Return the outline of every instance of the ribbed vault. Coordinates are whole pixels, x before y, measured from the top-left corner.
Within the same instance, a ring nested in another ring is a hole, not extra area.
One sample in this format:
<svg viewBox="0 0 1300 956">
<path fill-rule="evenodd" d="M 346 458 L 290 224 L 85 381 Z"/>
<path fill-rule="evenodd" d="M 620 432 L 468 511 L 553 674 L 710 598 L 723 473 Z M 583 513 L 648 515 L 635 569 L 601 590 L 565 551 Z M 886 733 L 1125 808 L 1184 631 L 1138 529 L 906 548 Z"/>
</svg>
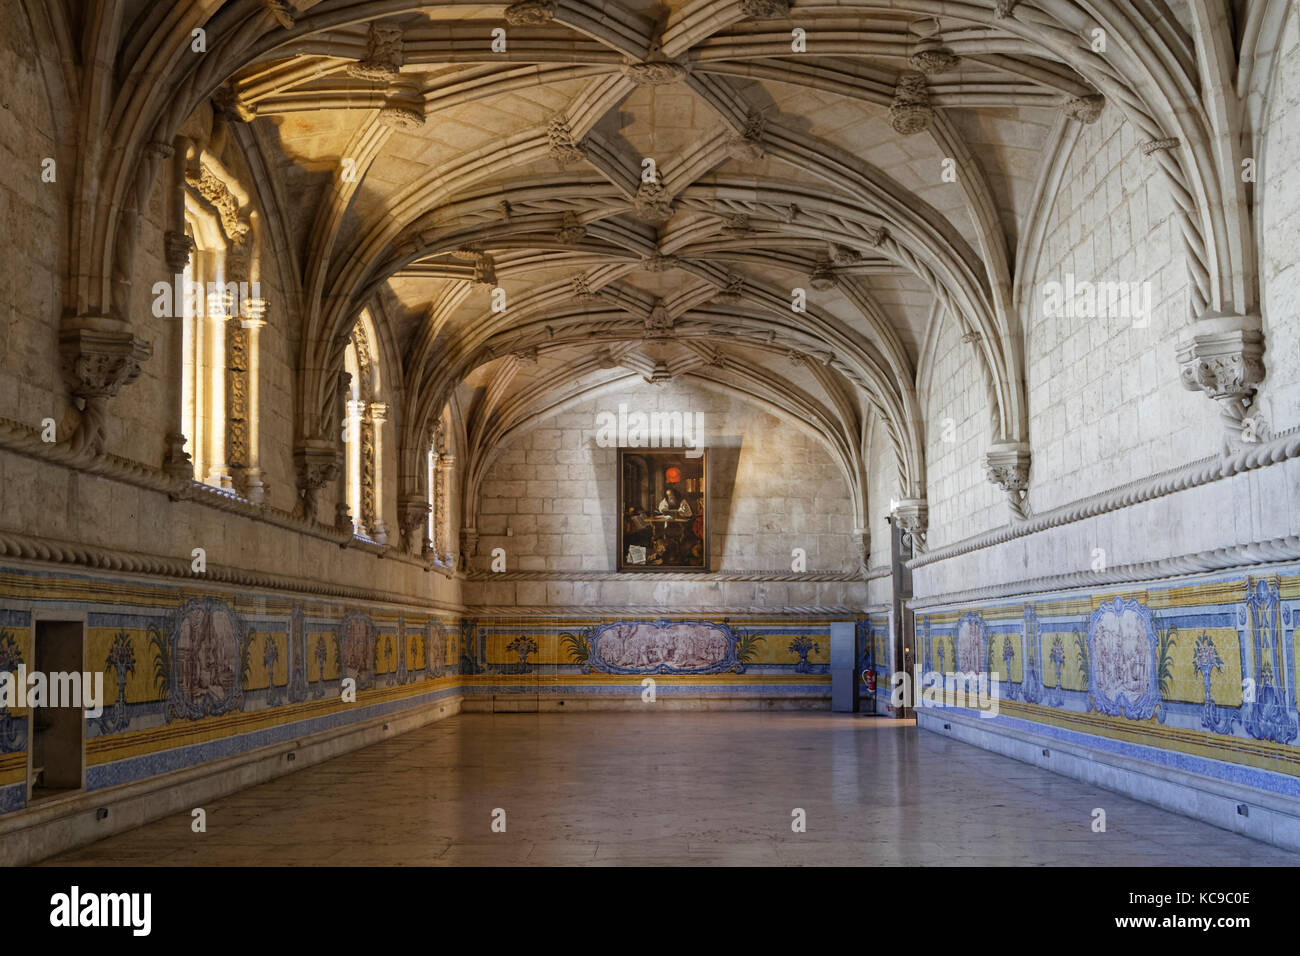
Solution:
<svg viewBox="0 0 1300 956">
<path fill-rule="evenodd" d="M 200 111 L 238 142 L 257 178 L 265 231 L 300 330 L 296 412 L 299 440 L 323 442 L 337 430 L 337 397 L 349 332 L 364 309 L 376 323 L 399 403 L 400 503 L 425 501 L 423 456 L 451 401 L 462 411 L 464 526 L 473 529 L 475 489 L 500 442 L 539 417 L 634 376 L 689 377 L 735 393 L 815 430 L 844 470 L 862 529 L 866 527 L 865 437 L 876 424 L 889 436 L 904 501 L 925 498 L 925 429 L 915 384 L 930 317 L 957 323 L 988 381 L 991 477 L 1019 503 L 1029 458 L 1023 348 L 1026 301 L 1013 270 L 1034 230 L 1034 186 L 1074 125 L 1116 108 L 1148 138 L 1183 233 L 1195 316 L 1247 316 L 1257 311 L 1252 225 L 1238 169 L 1244 144 L 1231 81 L 1235 51 L 1196 43 L 1196 34 L 1224 38 L 1222 4 L 1155 0 L 910 0 L 789 3 L 785 0 L 526 0 L 508 5 L 360 0 L 212 0 L 163 4 L 124 1 L 94 5 L 99 25 L 43 16 L 65 48 L 79 31 L 101 46 L 84 76 L 55 78 L 82 113 L 78 196 L 70 247 L 67 333 L 87 328 L 130 338 L 131 282 L 139 213 L 173 141 Z M 106 395 L 88 399 L 78 443 L 95 443 Z M 190 52 L 194 30 L 206 33 L 205 55 Z M 1240 417 L 1239 396 L 1225 402 L 1225 415 Z"/>
</svg>

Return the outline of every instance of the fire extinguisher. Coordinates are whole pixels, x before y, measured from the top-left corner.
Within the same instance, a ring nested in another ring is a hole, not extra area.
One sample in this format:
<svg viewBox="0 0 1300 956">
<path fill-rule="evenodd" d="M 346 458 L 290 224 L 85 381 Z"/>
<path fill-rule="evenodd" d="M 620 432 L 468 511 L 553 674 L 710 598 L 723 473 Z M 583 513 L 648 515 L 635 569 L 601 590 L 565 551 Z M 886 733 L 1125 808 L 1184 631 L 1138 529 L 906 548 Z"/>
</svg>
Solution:
<svg viewBox="0 0 1300 956">
<path fill-rule="evenodd" d="M 874 696 L 876 692 L 877 676 L 873 668 L 869 668 L 864 675 L 865 681 L 868 694 Z"/>
</svg>

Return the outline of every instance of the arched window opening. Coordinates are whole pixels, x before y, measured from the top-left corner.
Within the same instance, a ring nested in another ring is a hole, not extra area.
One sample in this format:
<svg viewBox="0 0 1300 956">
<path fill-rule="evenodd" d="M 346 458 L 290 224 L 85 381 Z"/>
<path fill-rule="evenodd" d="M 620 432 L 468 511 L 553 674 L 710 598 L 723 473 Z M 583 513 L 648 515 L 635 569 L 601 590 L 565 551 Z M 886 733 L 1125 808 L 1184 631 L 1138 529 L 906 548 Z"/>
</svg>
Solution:
<svg viewBox="0 0 1300 956">
<path fill-rule="evenodd" d="M 387 544 L 387 530 L 383 519 L 384 505 L 382 478 L 384 435 L 388 407 L 384 399 L 383 384 L 373 345 L 375 341 L 372 323 L 368 312 L 363 311 L 353 329 L 345 354 L 345 370 L 351 378 L 344 412 L 345 480 L 345 502 L 351 515 L 354 535 Z"/>
</svg>

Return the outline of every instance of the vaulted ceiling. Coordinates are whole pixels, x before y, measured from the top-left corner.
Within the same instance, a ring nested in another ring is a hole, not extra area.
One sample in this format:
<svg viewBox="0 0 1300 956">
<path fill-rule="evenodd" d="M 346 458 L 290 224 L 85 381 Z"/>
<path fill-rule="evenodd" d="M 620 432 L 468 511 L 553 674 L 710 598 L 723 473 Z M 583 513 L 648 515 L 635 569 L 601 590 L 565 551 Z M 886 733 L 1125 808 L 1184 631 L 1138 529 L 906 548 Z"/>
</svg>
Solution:
<svg viewBox="0 0 1300 956">
<path fill-rule="evenodd" d="M 225 3 L 141 4 L 126 23 L 119 68 L 135 78 L 173 73 L 172 103 L 159 128 L 174 129 L 190 110 L 215 108 L 249 156 L 302 320 L 298 433 L 325 435 L 345 336 L 364 308 L 380 326 L 402 394 L 403 476 L 415 476 L 430 424 L 454 401 L 480 466 L 502 436 L 544 411 L 621 380 L 695 378 L 735 390 L 816 428 L 858 489 L 870 427 L 883 427 L 897 455 L 902 493 L 924 495 L 923 410 L 915 385 L 938 322 L 956 322 L 985 373 L 995 441 L 1026 440 L 1022 328 L 1014 269 L 1054 146 L 1068 129 L 1117 107 L 1150 138 L 1180 135 L 1189 155 L 1208 154 L 1214 123 L 1198 92 L 1195 3 L 1046 0 L 795 0 L 526 0 L 508 5 L 377 0 L 233 0 Z M 1210 211 L 1211 173 L 1171 153 L 1161 157 L 1182 205 L 1200 308 L 1251 297 L 1239 289 L 1245 244 Z M 145 70 L 162 37 L 182 37 L 196 24 L 207 30 L 212 47 L 198 67 L 178 56 Z"/>
</svg>

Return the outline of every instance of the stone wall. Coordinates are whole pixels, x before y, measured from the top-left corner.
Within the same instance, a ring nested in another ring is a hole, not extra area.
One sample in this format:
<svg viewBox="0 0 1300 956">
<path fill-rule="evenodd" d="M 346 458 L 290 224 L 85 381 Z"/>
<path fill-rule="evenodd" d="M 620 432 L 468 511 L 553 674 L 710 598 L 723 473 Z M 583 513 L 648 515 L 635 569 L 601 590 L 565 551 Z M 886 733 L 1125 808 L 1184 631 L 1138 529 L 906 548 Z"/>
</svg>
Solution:
<svg viewBox="0 0 1300 956">
<path fill-rule="evenodd" d="M 1259 219 L 1260 263 L 1263 325 L 1266 338 L 1266 377 L 1257 407 L 1274 432 L 1300 426 L 1300 300 L 1300 265 L 1297 261 L 1297 250 L 1300 246 L 1300 184 L 1294 172 L 1295 157 L 1300 154 L 1300 18 L 1292 8 L 1279 43 L 1278 62 L 1268 98 L 1268 111 L 1263 137 L 1264 144 L 1255 191 Z"/>
<path fill-rule="evenodd" d="M 1187 277 L 1179 229 L 1155 160 L 1141 154 L 1141 134 L 1114 109 L 1108 109 L 1097 123 L 1081 129 L 1052 207 L 1030 299 L 1026 343 L 1030 438 L 1034 455 L 1030 478 L 1030 505 L 1039 511 L 1217 452 L 1221 443 L 1217 407 L 1200 393 L 1183 388 L 1175 353 L 1178 339 L 1188 334 Z M 1099 297 L 1095 311 L 1079 310 L 1079 314 L 1046 314 L 1051 282 L 1068 288 L 1071 276 L 1075 282 L 1137 284 L 1141 300 L 1114 310 Z"/>
<path fill-rule="evenodd" d="M 504 549 L 507 571 L 550 572 L 564 581 L 521 583 L 509 573 L 467 583 L 466 603 L 493 605 L 662 605 L 666 608 L 703 605 L 851 604 L 861 584 L 812 584 L 817 572 L 846 572 L 857 566 L 851 500 L 844 476 L 823 445 L 800 428 L 716 392 L 694 385 L 675 383 L 663 388 L 645 385 L 609 392 L 543 421 L 504 444 L 487 471 L 481 492 L 479 566 L 488 568 L 494 548 Z M 676 411 L 703 414 L 711 512 L 709 519 L 711 575 L 674 575 L 672 581 L 624 575 L 619 581 L 601 579 L 599 573 L 616 569 L 617 447 L 601 447 L 597 442 L 598 413 L 617 413 L 621 403 L 631 411 Z M 805 549 L 810 582 L 790 581 L 768 584 L 759 592 L 754 583 L 722 580 L 734 572 L 773 571 L 789 576 L 794 548 Z"/>
</svg>

